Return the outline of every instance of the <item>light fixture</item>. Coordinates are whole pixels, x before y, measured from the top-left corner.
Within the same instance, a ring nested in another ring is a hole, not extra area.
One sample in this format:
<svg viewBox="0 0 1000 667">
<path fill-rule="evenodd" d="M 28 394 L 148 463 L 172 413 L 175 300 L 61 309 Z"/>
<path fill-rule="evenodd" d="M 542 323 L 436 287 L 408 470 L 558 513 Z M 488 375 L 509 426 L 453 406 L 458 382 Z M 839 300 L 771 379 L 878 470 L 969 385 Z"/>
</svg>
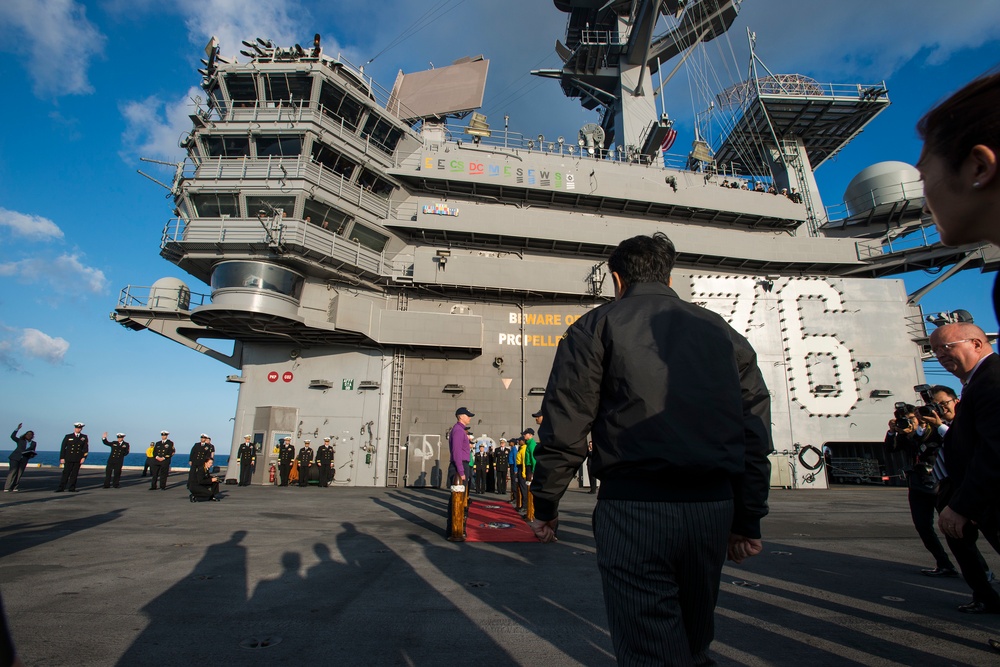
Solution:
<svg viewBox="0 0 1000 667">
<path fill-rule="evenodd" d="M 528 395 L 536 396 L 537 395 L 544 395 L 545 391 L 545 388 L 536 386 L 537 387 L 531 387 L 528 392 Z"/>
<path fill-rule="evenodd" d="M 314 379 L 309 382 L 309 388 L 314 389 L 329 389 L 333 387 L 333 383 L 331 380 L 323 379 Z"/>
<path fill-rule="evenodd" d="M 368 390 L 377 389 L 380 387 L 380 383 L 376 381 L 361 381 L 358 386 L 358 390 Z"/>
<path fill-rule="evenodd" d="M 464 385 L 456 384 L 446 384 L 443 389 L 443 393 L 455 394 L 459 394 L 463 393 L 465 389 Z"/>
<path fill-rule="evenodd" d="M 874 389 L 869 393 L 870 398 L 884 398 L 892 396 L 892 391 L 885 389 Z"/>
<path fill-rule="evenodd" d="M 227 375 L 226 378 L 226 382 L 233 383 L 245 383 L 245 378 L 239 375 Z"/>
<path fill-rule="evenodd" d="M 813 394 L 827 394 L 836 392 L 836 387 L 834 385 L 824 384 L 816 385 L 813 389 Z"/>
</svg>

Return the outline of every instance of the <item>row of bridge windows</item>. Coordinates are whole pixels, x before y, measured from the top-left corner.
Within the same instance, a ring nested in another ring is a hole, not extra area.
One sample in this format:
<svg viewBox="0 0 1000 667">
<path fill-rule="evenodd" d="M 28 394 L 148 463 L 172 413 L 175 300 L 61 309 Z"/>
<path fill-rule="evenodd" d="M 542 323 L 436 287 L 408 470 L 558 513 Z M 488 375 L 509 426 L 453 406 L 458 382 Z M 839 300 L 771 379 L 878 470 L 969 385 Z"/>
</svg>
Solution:
<svg viewBox="0 0 1000 667">
<path fill-rule="evenodd" d="M 241 135 L 202 135 L 200 139 L 206 155 L 210 157 L 234 158 L 249 157 L 296 157 L 302 154 L 305 138 L 301 135 L 257 135 L 252 138 Z M 310 150 L 311 159 L 330 171 L 348 181 L 354 183 L 375 195 L 387 199 L 391 194 L 394 187 L 389 181 L 323 142 L 313 139 Z"/>
<path fill-rule="evenodd" d="M 223 116 L 227 115 L 231 104 L 233 109 L 260 108 L 274 107 L 280 104 L 284 106 L 313 107 L 314 77 L 303 73 L 264 72 L 259 74 L 247 73 L 228 73 L 223 78 L 223 87 L 214 88 L 211 93 L 216 107 Z M 370 110 L 368 105 L 328 80 L 320 79 L 318 94 L 318 104 L 321 111 L 351 131 L 356 132 L 378 150 L 390 155 L 394 152 L 404 132 L 391 121 Z M 359 82 L 357 87 L 365 94 L 364 86 Z"/>
<path fill-rule="evenodd" d="M 191 193 L 188 197 L 193 208 L 192 217 L 207 218 L 255 218 L 270 219 L 280 211 L 283 217 L 295 217 L 298 196 L 240 195 L 234 193 Z M 311 198 L 304 198 L 301 219 L 356 242 L 376 252 L 383 252 L 388 242 L 389 236 L 377 230 L 357 222 L 351 216 L 335 207 Z M 245 208 L 241 210 L 241 197 L 244 201 Z"/>
</svg>

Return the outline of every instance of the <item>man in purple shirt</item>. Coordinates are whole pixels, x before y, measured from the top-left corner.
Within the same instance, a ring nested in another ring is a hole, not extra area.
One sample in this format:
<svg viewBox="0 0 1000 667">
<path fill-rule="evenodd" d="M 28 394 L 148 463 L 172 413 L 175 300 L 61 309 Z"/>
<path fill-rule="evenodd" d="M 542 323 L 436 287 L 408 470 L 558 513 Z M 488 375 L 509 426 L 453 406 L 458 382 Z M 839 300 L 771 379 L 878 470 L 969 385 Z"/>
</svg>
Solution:
<svg viewBox="0 0 1000 667">
<path fill-rule="evenodd" d="M 468 494 L 467 482 L 470 475 L 470 441 L 466 428 L 475 415 L 465 407 L 460 407 L 455 414 L 457 422 L 451 429 L 449 436 L 450 461 L 447 477 L 449 485 L 466 484 L 466 512 L 468 508 L 467 500 Z M 448 522 L 446 536 L 452 536 L 452 527 L 451 522 L 454 494 L 450 496 L 448 515 Z"/>
</svg>

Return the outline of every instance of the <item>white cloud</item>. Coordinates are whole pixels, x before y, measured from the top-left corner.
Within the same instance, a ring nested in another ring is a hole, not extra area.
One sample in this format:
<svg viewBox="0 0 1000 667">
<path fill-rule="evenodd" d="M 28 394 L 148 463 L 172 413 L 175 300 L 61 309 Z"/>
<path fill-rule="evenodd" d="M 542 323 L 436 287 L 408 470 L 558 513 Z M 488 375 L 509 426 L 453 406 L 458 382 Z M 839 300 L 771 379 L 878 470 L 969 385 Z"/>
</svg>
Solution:
<svg viewBox="0 0 1000 667">
<path fill-rule="evenodd" d="M 70 345 L 65 339 L 58 337 L 53 338 L 38 329 L 26 328 L 22 332 L 18 342 L 21 349 L 27 356 L 44 360 L 55 365 L 61 364 Z"/>
<path fill-rule="evenodd" d="M 182 0 L 179 4 L 181 11 L 187 16 L 185 23 L 189 33 L 189 39 L 199 47 L 203 47 L 213 35 L 218 37 L 223 57 L 238 56 L 242 41 L 260 37 L 271 40 L 280 45 L 290 45 L 303 38 L 296 31 L 307 11 L 301 6 L 292 7 L 290 2 L 282 0 L 266 3 L 247 3 L 243 0 Z M 292 19 L 290 9 L 297 15 L 297 19 Z"/>
<path fill-rule="evenodd" d="M 204 93 L 198 88 L 192 87 L 181 97 L 167 103 L 154 96 L 139 102 L 128 102 L 122 106 L 121 112 L 126 122 L 126 128 L 122 135 L 123 151 L 122 157 L 127 160 L 139 156 L 154 158 L 169 161 L 178 161 L 183 159 L 184 151 L 179 145 L 180 138 L 192 128 L 189 115 L 195 111 L 194 97 L 204 98 Z"/>
<path fill-rule="evenodd" d="M 61 365 L 70 346 L 69 342 L 59 337 L 53 337 L 37 329 L 31 328 L 21 329 L 0 324 L 0 365 L 10 371 L 18 373 L 27 373 L 23 365 L 24 360 L 31 358 L 40 359 L 54 365 Z"/>
<path fill-rule="evenodd" d="M 93 92 L 87 74 L 90 61 L 103 52 L 105 37 L 86 17 L 86 7 L 72 0 L 4 0 L 0 5 L 0 28 L 4 28 L 6 49 L 16 46 L 18 55 L 24 60 L 34 82 L 35 95 L 52 97 Z"/>
<path fill-rule="evenodd" d="M 9 227 L 14 234 L 34 240 L 62 239 L 64 235 L 62 231 L 53 221 L 40 216 L 13 211 L 0 207 L 0 227 Z"/>
<path fill-rule="evenodd" d="M 16 277 L 21 283 L 32 284 L 46 282 L 58 292 L 69 294 L 91 293 L 102 294 L 108 289 L 109 282 L 101 270 L 83 265 L 75 256 L 64 254 L 56 258 L 38 257 L 12 262 L 0 263 L 0 276 Z"/>
<path fill-rule="evenodd" d="M 967 0 L 947 6 L 922 5 L 911 0 L 841 0 L 835 3 L 808 3 L 808 7 L 799 0 L 772 0 L 743 4 L 740 25 L 746 25 L 757 33 L 757 51 L 773 71 L 798 72 L 807 69 L 817 77 L 839 78 L 868 77 L 872 80 L 886 78 L 914 57 L 920 57 L 929 65 L 940 64 L 953 54 L 964 49 L 975 48 L 1000 37 L 1000 4 L 994 0 Z M 739 48 L 746 42 L 743 31 L 730 31 L 729 38 Z M 984 70 L 994 63 L 984 63 Z"/>
</svg>

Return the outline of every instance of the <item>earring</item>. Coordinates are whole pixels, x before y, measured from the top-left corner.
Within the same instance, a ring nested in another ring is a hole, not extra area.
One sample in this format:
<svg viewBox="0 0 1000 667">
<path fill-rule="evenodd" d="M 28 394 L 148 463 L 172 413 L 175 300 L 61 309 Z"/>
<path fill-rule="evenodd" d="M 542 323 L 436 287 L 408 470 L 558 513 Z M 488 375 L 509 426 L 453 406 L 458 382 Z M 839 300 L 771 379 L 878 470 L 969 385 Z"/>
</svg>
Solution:
<svg viewBox="0 0 1000 667">
<path fill-rule="evenodd" d="M 975 188 L 980 188 L 982 184 L 980 182 L 976 181 L 977 182 L 973 182 L 972 187 Z"/>
</svg>

